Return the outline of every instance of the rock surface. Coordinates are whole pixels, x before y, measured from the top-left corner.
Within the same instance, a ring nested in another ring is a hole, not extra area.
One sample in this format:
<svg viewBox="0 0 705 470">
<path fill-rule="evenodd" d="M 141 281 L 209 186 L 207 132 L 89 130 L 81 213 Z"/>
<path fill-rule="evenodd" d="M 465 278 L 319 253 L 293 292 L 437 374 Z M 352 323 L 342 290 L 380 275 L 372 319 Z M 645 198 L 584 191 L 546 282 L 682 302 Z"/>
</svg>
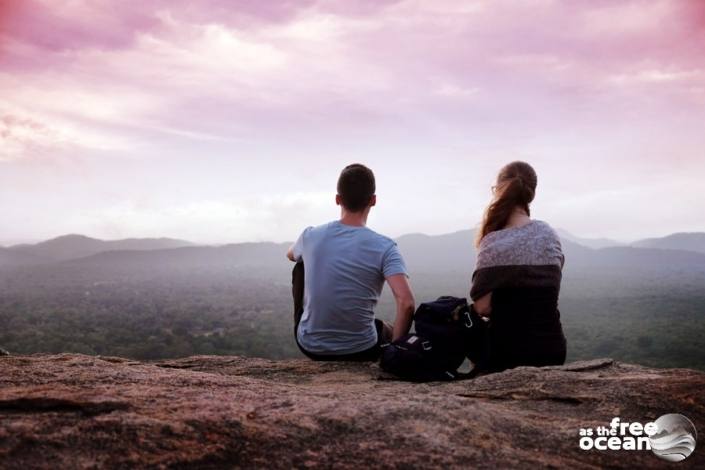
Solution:
<svg viewBox="0 0 705 470">
<path fill-rule="evenodd" d="M 690 418 L 702 432 L 705 421 L 705 373 L 684 369 L 654 370 L 604 359 L 545 368 L 524 367 L 463 382 L 414 384 L 391 380 L 373 364 L 317 363 L 306 360 L 273 361 L 253 358 L 204 356 L 150 363 L 143 363 L 119 358 L 66 354 L 0 357 L 0 468 L 139 468 L 324 467 L 347 468 L 359 467 L 590 468 L 705 468 L 704 441 L 686 461 L 676 464 L 661 460 L 649 451 L 580 451 L 578 428 L 607 425 L 617 415 L 624 421 L 648 422 L 666 413 L 680 413 Z"/>
</svg>

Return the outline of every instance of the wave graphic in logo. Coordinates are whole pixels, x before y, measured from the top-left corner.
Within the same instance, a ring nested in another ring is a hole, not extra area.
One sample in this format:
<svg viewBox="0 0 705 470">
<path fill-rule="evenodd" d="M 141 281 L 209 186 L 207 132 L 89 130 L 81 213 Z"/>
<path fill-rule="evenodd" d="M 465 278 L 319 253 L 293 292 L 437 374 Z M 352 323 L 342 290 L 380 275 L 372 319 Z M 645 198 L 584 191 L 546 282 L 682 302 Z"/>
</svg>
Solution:
<svg viewBox="0 0 705 470">
<path fill-rule="evenodd" d="M 667 414 L 660 417 L 654 422 L 658 430 L 654 435 L 650 436 L 650 440 L 652 451 L 658 456 L 663 459 L 674 462 L 682 461 L 686 458 L 694 451 L 697 438 L 697 432 L 692 422 L 687 418 L 680 414 Z"/>
</svg>

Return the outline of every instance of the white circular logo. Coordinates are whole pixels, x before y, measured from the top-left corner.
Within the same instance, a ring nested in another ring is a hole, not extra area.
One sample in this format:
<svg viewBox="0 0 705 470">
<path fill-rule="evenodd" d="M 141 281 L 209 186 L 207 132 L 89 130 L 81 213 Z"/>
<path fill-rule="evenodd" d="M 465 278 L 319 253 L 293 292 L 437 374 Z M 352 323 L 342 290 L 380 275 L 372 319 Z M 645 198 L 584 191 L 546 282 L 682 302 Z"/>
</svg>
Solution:
<svg viewBox="0 0 705 470">
<path fill-rule="evenodd" d="M 680 414 L 667 414 L 660 417 L 654 422 L 657 428 L 657 432 L 649 437 L 652 450 L 656 455 L 663 459 L 674 462 L 682 461 L 686 458 L 694 451 L 697 438 L 697 432 L 693 423 L 687 418 Z"/>
</svg>

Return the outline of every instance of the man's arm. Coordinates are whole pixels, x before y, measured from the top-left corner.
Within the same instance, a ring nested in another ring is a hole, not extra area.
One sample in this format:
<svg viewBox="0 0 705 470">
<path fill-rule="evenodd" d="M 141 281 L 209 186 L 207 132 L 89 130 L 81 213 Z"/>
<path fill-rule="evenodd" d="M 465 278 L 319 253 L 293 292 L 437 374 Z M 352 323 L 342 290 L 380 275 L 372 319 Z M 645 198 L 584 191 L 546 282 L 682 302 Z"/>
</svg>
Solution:
<svg viewBox="0 0 705 470">
<path fill-rule="evenodd" d="M 397 340 L 409 332 L 411 325 L 413 316 L 415 309 L 415 301 L 406 274 L 396 274 L 385 278 L 390 287 L 394 296 L 396 303 L 396 315 L 393 328 L 393 341 Z"/>
<path fill-rule="evenodd" d="M 306 234 L 312 227 L 307 227 L 301 234 L 298 238 L 295 243 L 290 246 L 286 254 L 287 258 L 293 262 L 297 262 L 302 260 L 303 252 L 304 237 Z"/>
</svg>

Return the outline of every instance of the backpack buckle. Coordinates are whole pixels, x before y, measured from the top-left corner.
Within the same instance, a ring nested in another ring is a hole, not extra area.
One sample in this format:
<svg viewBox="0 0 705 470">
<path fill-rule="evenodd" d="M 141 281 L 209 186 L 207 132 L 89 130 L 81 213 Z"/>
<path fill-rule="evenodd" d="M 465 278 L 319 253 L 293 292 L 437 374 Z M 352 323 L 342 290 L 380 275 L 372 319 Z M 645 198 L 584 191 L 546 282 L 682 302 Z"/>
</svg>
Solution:
<svg viewBox="0 0 705 470">
<path fill-rule="evenodd" d="M 473 326 L 473 322 L 471 316 L 470 311 L 465 311 L 465 326 L 466 328 L 470 328 Z"/>
<path fill-rule="evenodd" d="M 432 345 L 430 341 L 423 341 L 422 344 L 423 349 L 427 351 L 432 349 Z"/>
</svg>

